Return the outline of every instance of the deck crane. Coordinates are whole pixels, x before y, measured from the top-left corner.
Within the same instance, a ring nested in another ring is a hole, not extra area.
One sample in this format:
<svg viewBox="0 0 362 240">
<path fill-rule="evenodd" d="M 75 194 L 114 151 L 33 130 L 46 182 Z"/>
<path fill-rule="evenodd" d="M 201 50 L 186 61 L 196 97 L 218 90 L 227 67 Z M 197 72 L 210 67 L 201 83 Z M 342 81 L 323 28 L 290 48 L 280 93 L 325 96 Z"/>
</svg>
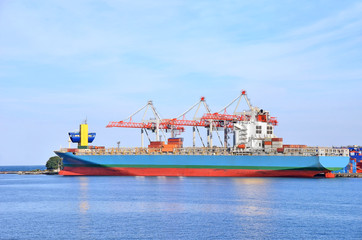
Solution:
<svg viewBox="0 0 362 240">
<path fill-rule="evenodd" d="M 218 113 L 221 118 L 233 118 L 239 121 L 258 121 L 271 123 L 274 127 L 275 126 L 279 123 L 278 122 L 275 117 L 271 117 L 269 116 L 269 112 L 265 111 L 264 110 L 257 107 L 252 106 L 250 102 L 250 99 L 248 98 L 245 90 L 242 90 L 240 95 L 223 108 L 219 111 L 216 113 Z M 244 98 L 249 108 L 249 111 L 237 112 L 238 108 L 243 97 Z M 233 113 L 233 115 L 227 115 L 226 113 L 226 109 L 236 102 L 237 100 L 237 104 Z M 220 113 L 225 113 L 223 114 L 219 114 Z"/>
<path fill-rule="evenodd" d="M 105 127 L 112 127 L 135 128 L 141 128 L 141 139 L 142 147 L 144 146 L 143 141 L 143 136 L 144 130 L 150 130 L 155 131 L 156 135 L 156 141 L 159 141 L 159 130 L 170 130 L 172 138 L 184 131 L 185 126 L 193 126 L 193 146 L 196 146 L 196 130 L 204 147 L 205 146 L 200 133 L 197 127 L 203 127 L 208 128 L 207 133 L 207 144 L 209 147 L 212 146 L 212 127 L 219 128 L 220 124 L 212 121 L 214 119 L 206 117 L 212 112 L 206 102 L 205 97 L 201 97 L 200 100 L 187 110 L 175 118 L 167 119 L 161 119 L 160 115 L 156 110 L 151 100 L 144 106 L 128 117 L 125 120 L 117 122 L 111 122 Z M 141 122 L 133 122 L 132 118 L 141 111 L 144 110 L 143 117 Z M 155 118 L 156 119 L 150 120 L 145 120 L 145 116 L 149 108 L 151 109 Z M 186 115 L 194 109 L 196 109 L 192 120 L 187 120 Z M 201 117 L 197 117 L 199 112 L 203 106 L 206 113 Z M 220 136 L 218 134 L 220 141 L 221 142 Z M 164 136 L 166 140 L 166 136 L 164 135 Z"/>
<path fill-rule="evenodd" d="M 213 147 L 212 140 L 212 134 L 214 129 L 218 129 L 222 127 L 229 128 L 233 128 L 233 126 L 230 122 L 220 121 L 221 120 L 229 120 L 231 119 L 224 119 L 224 118 L 232 115 L 222 115 L 223 119 L 220 119 L 220 114 L 215 113 L 211 113 L 211 109 L 209 107 L 206 102 L 205 97 L 201 97 L 200 100 L 187 110 L 174 119 L 167 119 L 168 123 L 172 125 L 181 126 L 193 126 L 193 145 L 195 148 L 196 132 L 198 133 L 203 146 L 205 146 L 203 142 L 199 131 L 197 127 L 203 127 L 207 128 L 207 143 L 208 147 Z M 195 114 L 194 112 L 193 120 L 185 120 L 185 115 L 190 112 L 194 109 L 196 109 Z M 197 115 L 199 111 L 202 106 L 203 106 L 206 112 L 201 116 L 203 117 L 198 118 Z M 216 133 L 221 145 L 223 145 L 222 141 L 217 130 Z M 225 148 L 227 144 L 224 143 Z"/>
<path fill-rule="evenodd" d="M 228 104 L 219 111 L 215 113 L 206 113 L 201 119 L 205 121 L 210 121 L 214 123 L 209 127 L 216 126 L 217 130 L 224 129 L 224 147 L 227 147 L 228 143 L 228 133 L 230 129 L 235 130 L 235 128 L 239 128 L 239 130 L 245 130 L 240 128 L 239 122 L 255 122 L 257 121 L 262 122 L 266 122 L 270 123 L 274 126 L 276 126 L 277 122 L 276 118 L 269 116 L 269 112 L 264 111 L 261 109 L 252 106 L 248 97 L 245 90 L 242 90 L 239 96 L 234 99 Z M 237 112 L 240 105 L 242 99 L 244 99 L 247 104 L 249 108 L 249 111 Z M 236 102 L 235 110 L 230 114 L 227 113 L 227 109 Z"/>
<path fill-rule="evenodd" d="M 162 124 L 162 120 L 159 114 L 154 106 L 152 101 L 148 101 L 147 104 L 135 112 L 125 119 L 121 121 L 115 122 L 109 122 L 109 124 L 105 127 L 109 128 L 113 127 L 130 128 L 140 128 L 141 130 L 141 143 L 142 149 L 144 146 L 144 132 L 148 130 L 153 130 L 156 134 L 156 141 L 160 141 L 159 130 L 161 130 L 164 137 L 166 140 L 166 138 L 165 134 L 163 130 L 167 130 L 171 129 L 169 126 L 164 124 Z M 143 110 L 145 110 L 143 114 L 143 116 L 141 122 L 133 122 L 132 119 L 135 115 L 142 111 Z M 150 109 L 154 115 L 154 119 L 149 120 L 145 120 L 146 112 L 147 114 L 148 109 Z M 184 128 L 180 126 L 175 126 L 177 127 L 172 128 L 173 131 L 178 130 L 176 131 L 183 132 Z"/>
<path fill-rule="evenodd" d="M 208 114 L 209 113 L 212 112 L 206 102 L 205 97 L 201 97 L 200 100 L 184 112 L 175 118 L 171 119 L 166 119 L 165 118 L 164 123 L 173 126 L 192 126 L 193 128 L 193 145 L 195 148 L 196 144 L 196 129 L 203 145 L 204 146 L 205 146 L 199 131 L 197 127 L 206 127 L 210 126 L 210 125 L 209 121 L 205 121 L 205 119 L 199 118 L 197 116 L 202 105 Z M 192 120 L 186 120 L 184 116 L 196 108 L 194 115 Z M 211 143 L 209 131 L 208 132 L 208 146 L 211 146 Z"/>
<path fill-rule="evenodd" d="M 249 148 L 260 147 L 264 144 L 262 139 L 269 138 L 274 136 L 273 131 L 274 133 L 273 126 L 277 125 L 277 121 L 275 117 L 270 117 L 269 112 L 264 110 L 257 107 L 252 106 L 248 97 L 245 90 L 242 90 L 239 96 L 237 97 L 215 114 L 215 118 L 219 118 L 220 120 L 225 119 L 231 124 L 233 125 L 234 145 L 235 146 L 245 147 Z M 244 99 L 248 106 L 249 110 L 238 112 L 239 107 L 242 99 Z M 227 109 L 236 102 L 236 106 L 231 116 L 227 114 Z M 225 132 L 225 144 L 227 140 L 226 137 L 228 129 L 224 128 Z"/>
<path fill-rule="evenodd" d="M 213 130 L 213 127 L 215 127 L 217 135 L 218 135 L 220 142 L 221 142 L 220 136 L 218 132 L 220 129 L 224 130 L 224 143 L 220 143 L 226 147 L 228 146 L 228 141 L 227 143 L 229 129 L 233 129 L 234 128 L 234 124 L 241 121 L 250 121 L 251 116 L 246 114 L 242 115 L 236 112 L 240 104 L 242 96 L 243 97 L 244 97 L 250 109 L 252 109 L 252 105 L 251 105 L 249 100 L 246 95 L 246 91 L 243 90 L 239 96 L 233 100 L 223 108 L 219 111 L 212 114 L 209 110 L 207 114 L 206 112 L 201 119 L 202 120 L 211 123 L 209 126 L 211 135 Z M 237 104 L 233 113 L 234 114 L 227 114 L 226 109 L 236 102 L 237 100 Z M 210 135 L 210 140 L 211 144 L 210 144 L 212 147 L 212 138 Z"/>
<path fill-rule="evenodd" d="M 161 130 L 166 140 L 165 131 L 171 131 L 171 137 L 173 138 L 180 133 L 185 131 L 185 126 L 193 126 L 193 146 L 196 147 L 196 130 L 204 147 L 205 146 L 200 133 L 197 127 L 203 127 L 207 128 L 207 146 L 212 148 L 212 134 L 216 129 L 216 133 L 220 141 L 221 145 L 228 146 L 228 133 L 233 130 L 234 134 L 234 140 L 236 134 L 240 139 L 241 143 L 246 136 L 244 123 L 253 123 L 254 125 L 258 122 L 264 122 L 276 126 L 278 122 L 275 118 L 269 116 L 269 112 L 263 110 L 252 106 L 246 94 L 246 90 L 242 90 L 240 95 L 233 100 L 218 112 L 212 113 L 206 102 L 205 97 L 201 97 L 199 101 L 197 102 L 184 112 L 175 118 L 166 119 L 162 119 L 151 101 L 124 120 L 117 122 L 110 122 L 107 127 L 140 128 L 141 128 L 141 144 L 144 148 L 143 139 L 143 134 L 146 133 L 148 138 L 147 130 L 151 130 L 156 133 L 156 141 L 160 141 L 159 130 Z M 249 111 L 237 112 L 242 99 L 244 98 L 249 108 Z M 144 109 L 143 116 L 141 122 L 133 122 L 132 118 Z M 146 113 L 149 109 L 152 111 L 154 118 L 149 120 L 145 120 Z M 227 110 L 233 103 L 237 103 L 235 108 L 231 115 L 227 113 Z M 195 109 L 196 110 L 191 121 L 186 119 L 186 115 Z M 222 143 L 219 133 L 220 130 L 224 130 L 224 143 Z M 196 117 L 203 106 L 205 113 L 200 117 Z"/>
</svg>

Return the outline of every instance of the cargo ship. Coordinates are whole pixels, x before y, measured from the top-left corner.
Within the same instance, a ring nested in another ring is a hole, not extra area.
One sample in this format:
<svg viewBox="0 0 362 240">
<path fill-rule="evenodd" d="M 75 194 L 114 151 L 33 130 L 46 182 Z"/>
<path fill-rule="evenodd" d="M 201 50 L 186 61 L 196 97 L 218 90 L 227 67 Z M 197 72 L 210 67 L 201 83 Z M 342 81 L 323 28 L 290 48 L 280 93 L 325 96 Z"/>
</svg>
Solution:
<svg viewBox="0 0 362 240">
<path fill-rule="evenodd" d="M 138 176 L 182 176 L 205 177 L 311 177 L 336 171 L 345 167 L 349 161 L 349 149 L 333 147 L 309 147 L 305 145 L 297 145 L 283 144 L 283 139 L 277 137 L 274 133 L 274 128 L 278 123 L 276 118 L 270 116 L 269 112 L 251 105 L 245 91 L 242 91 L 240 95 L 220 111 L 212 113 L 203 97 L 189 109 L 176 118 L 166 119 L 161 119 L 151 100 L 143 107 L 123 121 L 111 122 L 106 127 L 136 128 L 141 129 L 141 147 L 131 148 L 118 147 L 108 148 L 101 146 L 90 146 L 89 142 L 94 141 L 95 133 L 89 133 L 87 123 L 81 124 L 79 133 L 68 133 L 73 143 L 78 143 L 78 148 L 65 148 L 54 152 L 62 158 L 64 167 L 59 174 L 69 176 L 73 175 Z M 193 133 L 193 147 L 184 147 L 184 139 L 176 136 L 185 131 L 185 127 L 192 127 Z M 149 109 L 155 116 L 148 120 L 143 119 L 139 122 L 132 122 L 133 116 L 145 109 L 144 117 Z M 248 110 L 237 112 L 238 107 L 242 98 L 247 102 Z M 205 128 L 207 133 L 207 144 L 203 140 L 198 128 Z M 213 136 L 216 133 L 221 146 L 213 146 Z M 186 120 L 185 116 L 190 113 L 194 108 L 196 111 L 192 120 Z M 237 104 L 232 114 L 228 114 L 227 109 L 233 104 Z M 203 105 L 205 112 L 201 117 L 197 118 L 197 113 Z M 144 147 L 144 133 L 148 137 L 149 143 L 148 147 Z M 201 147 L 196 146 L 196 134 L 200 137 Z M 159 140 L 161 131 L 167 142 Z M 151 142 L 150 133 L 155 133 L 155 140 Z M 171 137 L 165 138 L 169 132 Z M 223 134 L 223 142 L 219 136 Z"/>
</svg>

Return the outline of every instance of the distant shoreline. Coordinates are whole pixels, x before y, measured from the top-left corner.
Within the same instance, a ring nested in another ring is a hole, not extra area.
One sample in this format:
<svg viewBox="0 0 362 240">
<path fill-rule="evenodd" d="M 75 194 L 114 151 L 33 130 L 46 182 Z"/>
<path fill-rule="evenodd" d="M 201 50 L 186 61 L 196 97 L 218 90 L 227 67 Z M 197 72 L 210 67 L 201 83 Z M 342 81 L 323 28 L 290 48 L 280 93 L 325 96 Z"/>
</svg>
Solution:
<svg viewBox="0 0 362 240">
<path fill-rule="evenodd" d="M 46 166 L 44 165 L 10 165 L 6 166 L 0 165 L 0 172 L 10 172 L 27 171 L 33 171 L 37 170 L 39 171 L 43 171 L 47 170 Z"/>
<path fill-rule="evenodd" d="M 59 172 L 56 170 L 33 170 L 29 171 L 0 171 L 0 174 L 10 174 L 27 175 L 58 175 Z"/>
</svg>

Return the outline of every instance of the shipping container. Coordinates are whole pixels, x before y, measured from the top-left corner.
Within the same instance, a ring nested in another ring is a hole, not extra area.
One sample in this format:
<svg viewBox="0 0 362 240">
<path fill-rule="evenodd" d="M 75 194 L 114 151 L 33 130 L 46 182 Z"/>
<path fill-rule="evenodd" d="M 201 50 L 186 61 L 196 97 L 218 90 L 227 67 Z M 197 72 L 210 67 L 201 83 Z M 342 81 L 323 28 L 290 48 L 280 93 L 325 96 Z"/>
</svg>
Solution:
<svg viewBox="0 0 362 240">
<path fill-rule="evenodd" d="M 78 149 L 73 148 L 69 148 L 68 147 L 67 152 L 74 152 L 72 153 L 77 152 L 78 152 Z"/>
</svg>

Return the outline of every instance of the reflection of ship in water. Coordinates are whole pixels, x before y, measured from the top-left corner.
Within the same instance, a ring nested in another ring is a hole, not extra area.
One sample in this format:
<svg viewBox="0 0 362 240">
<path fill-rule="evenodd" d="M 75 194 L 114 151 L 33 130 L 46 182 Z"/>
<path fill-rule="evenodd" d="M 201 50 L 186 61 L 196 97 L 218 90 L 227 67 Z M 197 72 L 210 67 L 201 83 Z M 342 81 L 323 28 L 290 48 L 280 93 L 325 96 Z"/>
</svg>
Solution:
<svg viewBox="0 0 362 240">
<path fill-rule="evenodd" d="M 238 214 L 245 216 L 249 216 L 266 215 L 270 214 L 270 207 L 267 206 L 269 195 L 269 191 L 270 185 L 269 187 L 270 180 L 263 178 L 233 178 L 233 182 L 235 187 L 235 190 L 239 196 L 240 204 L 237 208 Z M 255 199 L 263 199 L 263 201 L 257 200 Z"/>
<path fill-rule="evenodd" d="M 79 216 L 79 230 L 78 234 L 77 239 L 89 239 L 87 235 L 84 233 L 88 233 L 91 228 L 91 219 L 88 212 L 90 208 L 89 201 L 88 190 L 89 192 L 88 186 L 89 188 L 88 183 L 89 179 L 86 177 L 79 177 L 79 202 L 78 207 L 79 213 L 78 218 Z"/>
<path fill-rule="evenodd" d="M 89 209 L 88 196 L 88 178 L 86 177 L 81 177 L 79 178 L 80 184 L 80 192 L 79 201 L 80 199 L 79 206 L 79 212 L 83 214 L 86 214 Z"/>
<path fill-rule="evenodd" d="M 268 221 L 263 221 L 263 219 L 268 219 L 272 218 L 272 214 L 271 195 L 270 191 L 272 180 L 267 178 L 233 178 L 235 190 L 239 197 L 239 201 L 235 207 L 235 214 L 240 216 L 240 228 L 244 231 L 250 232 L 251 237 L 252 235 L 256 239 L 266 239 L 271 238 L 265 230 L 270 227 Z"/>
</svg>

